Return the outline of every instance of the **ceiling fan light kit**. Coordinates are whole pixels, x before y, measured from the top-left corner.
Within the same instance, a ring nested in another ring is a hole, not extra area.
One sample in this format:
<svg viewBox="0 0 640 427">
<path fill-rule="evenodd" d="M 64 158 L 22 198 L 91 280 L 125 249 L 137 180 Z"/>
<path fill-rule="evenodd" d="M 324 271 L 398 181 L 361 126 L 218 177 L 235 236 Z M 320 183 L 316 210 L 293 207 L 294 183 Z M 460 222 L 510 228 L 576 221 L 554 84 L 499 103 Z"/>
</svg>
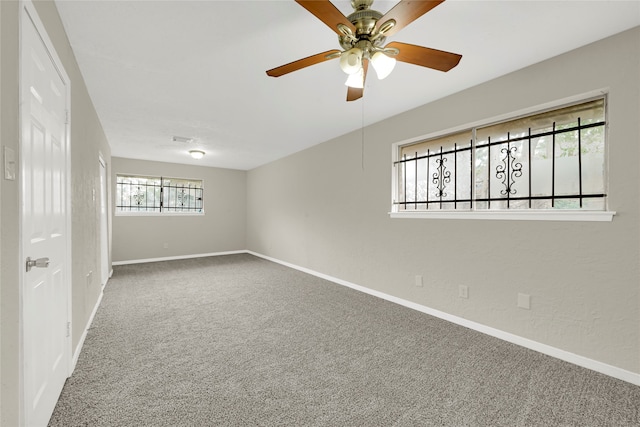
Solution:
<svg viewBox="0 0 640 427">
<path fill-rule="evenodd" d="M 428 0 L 418 1 L 402 0 L 384 15 L 370 8 L 374 0 L 352 0 L 353 13 L 346 17 L 328 0 L 297 0 L 295 1 L 323 22 L 337 34 L 342 51 L 333 50 L 314 55 L 267 71 L 267 75 L 276 77 L 332 59 L 340 58 L 340 67 L 349 76 L 345 84 L 349 87 L 347 94 L 347 102 L 362 98 L 367 72 L 368 61 L 371 63 L 379 79 L 384 79 L 392 72 L 397 61 L 405 62 L 445 72 L 455 67 L 461 59 L 462 55 L 399 42 L 392 42 L 383 47 L 387 36 L 391 36 L 435 7 L 445 0 Z"/>
<path fill-rule="evenodd" d="M 359 70 L 354 73 L 350 74 L 349 75 L 346 82 L 345 81 L 345 85 L 351 87 L 351 88 L 362 89 L 364 88 L 364 71 L 362 67 L 360 67 Z"/>
<path fill-rule="evenodd" d="M 353 74 L 357 72 L 362 69 L 362 59 L 363 53 L 361 49 L 354 47 L 342 53 L 340 59 L 340 66 L 343 71 L 347 74 Z"/>
<path fill-rule="evenodd" d="M 371 58 L 371 63 L 379 79 L 381 80 L 387 77 L 393 70 L 396 64 L 396 59 L 388 56 L 388 55 L 381 51 L 377 51 Z"/>
</svg>

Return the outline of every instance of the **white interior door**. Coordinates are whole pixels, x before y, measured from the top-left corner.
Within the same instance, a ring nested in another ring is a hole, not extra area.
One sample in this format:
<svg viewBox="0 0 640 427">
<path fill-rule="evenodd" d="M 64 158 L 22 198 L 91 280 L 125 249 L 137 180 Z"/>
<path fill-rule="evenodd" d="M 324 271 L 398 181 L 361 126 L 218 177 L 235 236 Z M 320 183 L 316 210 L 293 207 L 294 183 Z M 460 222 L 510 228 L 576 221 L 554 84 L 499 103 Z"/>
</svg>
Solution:
<svg viewBox="0 0 640 427">
<path fill-rule="evenodd" d="M 68 145 L 67 139 L 68 79 L 59 64 L 54 63 L 55 53 L 45 44 L 48 39 L 31 3 L 23 3 L 21 22 L 21 182 L 21 252 L 24 263 L 22 277 L 22 342 L 23 420 L 26 426 L 46 426 L 49 420 L 70 369 L 69 304 L 70 275 L 68 259 L 68 236 L 69 230 L 67 197 Z"/>
<path fill-rule="evenodd" d="M 101 242 L 100 246 L 101 250 L 101 282 L 102 286 L 106 285 L 109 277 L 109 267 L 108 258 L 109 254 L 108 233 L 108 212 L 107 189 L 107 176 L 106 165 L 103 159 L 99 158 L 100 168 L 100 190 L 101 194 L 100 205 L 100 236 Z"/>
</svg>

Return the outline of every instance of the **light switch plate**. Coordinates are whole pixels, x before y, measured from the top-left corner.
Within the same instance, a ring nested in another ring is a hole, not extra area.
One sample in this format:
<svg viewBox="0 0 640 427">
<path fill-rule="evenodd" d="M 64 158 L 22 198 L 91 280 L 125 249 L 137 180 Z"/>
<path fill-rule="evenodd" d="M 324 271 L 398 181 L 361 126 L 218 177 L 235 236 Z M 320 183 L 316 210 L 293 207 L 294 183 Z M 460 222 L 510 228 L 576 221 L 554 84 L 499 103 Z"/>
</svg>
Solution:
<svg viewBox="0 0 640 427">
<path fill-rule="evenodd" d="M 16 166 L 15 151 L 9 147 L 4 146 L 4 178 L 7 180 L 15 180 L 16 174 Z"/>
</svg>

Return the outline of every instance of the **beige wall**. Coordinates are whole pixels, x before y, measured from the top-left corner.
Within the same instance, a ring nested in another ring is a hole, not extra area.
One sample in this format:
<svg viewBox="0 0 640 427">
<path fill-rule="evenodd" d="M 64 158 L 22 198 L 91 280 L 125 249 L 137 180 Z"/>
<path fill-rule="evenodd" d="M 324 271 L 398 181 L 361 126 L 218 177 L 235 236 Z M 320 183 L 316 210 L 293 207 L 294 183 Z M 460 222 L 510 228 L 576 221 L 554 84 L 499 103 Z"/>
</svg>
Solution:
<svg viewBox="0 0 640 427">
<path fill-rule="evenodd" d="M 640 256 L 639 125 L 640 27 L 418 108 L 366 128 L 364 146 L 360 130 L 250 171 L 247 178 L 247 249 L 373 289 L 635 373 L 640 373 Z M 389 219 L 391 182 L 391 147 L 393 143 L 604 88 L 609 88 L 609 112 L 610 208 L 618 212 L 612 223 L 478 220 Z M 531 311 L 516 308 L 517 293 L 531 294 Z M 458 298 L 458 285 L 469 285 L 469 299 Z M 425 276 L 424 288 L 414 286 L 414 275 Z"/>
<path fill-rule="evenodd" d="M 34 3 L 40 17 L 71 81 L 71 135 L 72 259 L 72 345 L 74 350 L 79 343 L 93 309 L 101 293 L 100 271 L 99 197 L 93 198 L 93 190 L 99 196 L 99 172 L 98 153 L 110 164 L 110 149 L 72 52 L 54 3 L 48 0 Z M 0 401 L 1 407 L 0 424 L 10 426 L 18 425 L 19 381 L 19 337 L 18 333 L 19 311 L 19 269 L 22 264 L 18 257 L 19 236 L 18 232 L 19 204 L 18 181 L 1 180 L 1 260 L 0 290 L 1 338 L 0 371 L 2 378 Z M 0 57 L 2 71 L 0 82 L 2 97 L 0 102 L 1 132 L 1 143 L 19 153 L 18 138 L 19 89 L 18 84 L 18 49 L 20 12 L 18 2 L 2 0 L 0 4 L 0 22 L 1 42 Z M 91 271 L 91 280 L 86 278 Z"/>
<path fill-rule="evenodd" d="M 2 7 L 0 7 L 0 101 L 2 98 L 2 57 L 2 31 L 1 27 L 2 19 Z M 2 275 L 0 272 L 0 334 L 2 331 L 2 291 L 1 293 L 2 285 Z M 4 141 L 2 130 L 2 106 L 0 102 L 0 150 L 3 150 L 3 146 L 1 142 Z M 3 384 L 2 377 L 2 341 L 0 338 L 0 384 Z M 2 220 L 2 208 L 0 203 L 0 241 L 2 240 L 2 233 L 1 228 L 3 223 Z M 0 386 L 0 415 L 3 412 L 2 409 L 3 402 L 2 395 L 2 387 Z M 2 246 L 0 242 L 0 270 L 1 272 L 3 265 L 2 262 Z M 0 202 L 2 201 L 2 184 L 0 184 Z M 0 152 L 0 159 L 3 159 L 4 154 Z M 1 177 L 0 175 L 0 180 L 5 180 Z M 0 416 L 0 423 L 2 417 Z M 4 170 L 1 166 L 0 169 Z"/>
<path fill-rule="evenodd" d="M 113 261 L 121 261 L 248 249 L 286 261 L 640 374 L 640 284 L 640 263 L 639 116 L 640 32 L 638 28 L 421 107 L 366 128 L 364 148 L 360 131 L 349 134 L 248 172 L 111 158 L 109 146 L 83 81 L 53 2 L 48 0 L 35 5 L 72 82 L 71 158 L 73 267 L 72 274 L 73 348 L 78 344 L 100 294 L 99 153 L 106 159 L 110 179 L 118 172 L 148 174 L 204 179 L 206 186 L 205 217 L 113 217 Z M 611 223 L 578 223 L 460 220 L 391 220 L 386 213 L 390 210 L 391 143 L 602 88 L 609 88 L 610 205 L 618 214 Z M 19 284 L 18 181 L 0 180 L 0 425 L 17 425 L 19 396 L 18 359 Z M 19 9 L 17 1 L 1 0 L 0 5 L 0 144 L 18 151 L 18 33 Z M 532 309 L 527 311 L 515 308 L 517 292 L 532 294 Z M 459 284 L 469 285 L 469 300 L 456 297 Z M 413 276 L 425 275 L 424 288 L 414 287 Z"/>
<path fill-rule="evenodd" d="M 121 173 L 196 179 L 204 180 L 204 197 L 205 215 L 201 216 L 115 216 L 113 220 L 113 262 L 215 253 L 241 250 L 245 250 L 246 172 L 235 170 L 138 160 L 113 157 L 112 180 L 115 184 L 115 175 Z M 164 243 L 168 243 L 168 248 L 164 248 Z"/>
</svg>

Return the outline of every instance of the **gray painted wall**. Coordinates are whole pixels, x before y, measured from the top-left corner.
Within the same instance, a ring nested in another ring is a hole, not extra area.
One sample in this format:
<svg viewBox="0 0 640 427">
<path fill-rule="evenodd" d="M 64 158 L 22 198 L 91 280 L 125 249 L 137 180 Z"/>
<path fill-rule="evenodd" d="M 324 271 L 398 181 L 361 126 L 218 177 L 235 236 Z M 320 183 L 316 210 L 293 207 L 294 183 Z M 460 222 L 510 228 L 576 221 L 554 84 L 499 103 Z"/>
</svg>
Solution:
<svg viewBox="0 0 640 427">
<path fill-rule="evenodd" d="M 640 27 L 453 95 L 365 128 L 364 137 L 359 130 L 250 171 L 247 178 L 247 249 L 382 292 L 635 373 L 640 373 L 640 258 L 639 123 Z M 619 212 L 611 223 L 575 222 L 408 219 L 390 219 L 391 181 L 391 144 L 604 88 L 609 89 L 609 117 L 610 209 Z M 531 311 L 517 308 L 517 293 L 531 294 Z M 458 298 L 458 285 L 469 285 L 469 299 Z M 415 287 L 414 275 L 424 275 L 425 287 Z"/>
<path fill-rule="evenodd" d="M 113 157 L 112 182 L 116 180 L 116 174 L 121 173 L 196 179 L 204 180 L 205 191 L 204 196 L 205 216 L 114 216 L 113 248 L 112 252 L 114 261 L 125 261 L 245 250 L 246 208 L 246 172 L 235 170 L 128 159 Z M 168 248 L 164 249 L 164 243 L 168 243 Z"/>
<path fill-rule="evenodd" d="M 72 347 L 77 347 L 101 292 L 100 269 L 99 197 L 93 198 L 93 193 L 100 195 L 98 157 L 100 152 L 110 168 L 110 149 L 79 70 L 55 5 L 51 0 L 33 2 L 71 81 L 71 136 L 72 240 Z M 18 258 L 19 232 L 19 181 L 7 181 L 1 178 L 1 232 L 0 247 L 2 252 L 0 275 L 0 370 L 2 381 L 0 392 L 0 425 L 13 426 L 18 425 L 19 381 L 19 336 L 18 332 L 19 312 L 19 269 L 22 264 Z M 17 1 L 0 1 L 0 59 L 2 71 L 0 82 L 2 97 L 0 101 L 1 135 L 2 147 L 9 146 L 19 153 L 18 138 L 19 96 L 18 75 L 20 9 Z"/>
</svg>

